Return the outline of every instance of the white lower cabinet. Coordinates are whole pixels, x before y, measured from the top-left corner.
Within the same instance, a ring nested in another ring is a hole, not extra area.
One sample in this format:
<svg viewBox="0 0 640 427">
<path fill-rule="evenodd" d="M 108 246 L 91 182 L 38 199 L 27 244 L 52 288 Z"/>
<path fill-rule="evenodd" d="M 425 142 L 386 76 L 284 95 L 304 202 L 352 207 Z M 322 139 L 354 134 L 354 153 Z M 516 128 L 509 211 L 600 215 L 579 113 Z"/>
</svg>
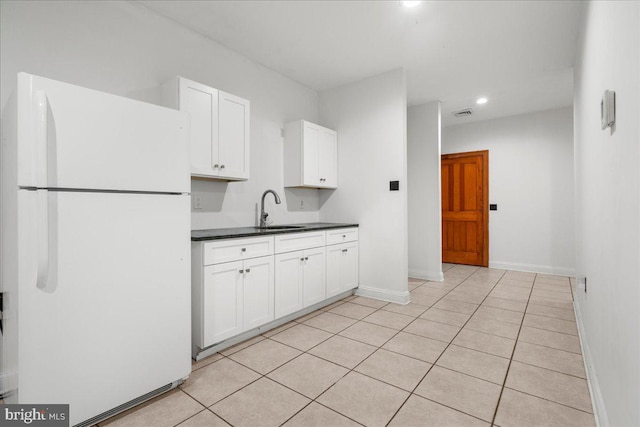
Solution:
<svg viewBox="0 0 640 427">
<path fill-rule="evenodd" d="M 310 249 L 304 251 L 305 259 L 303 267 L 303 308 L 313 305 L 326 299 L 326 284 L 325 269 L 326 255 L 325 247 Z"/>
<path fill-rule="evenodd" d="M 243 262 L 238 261 L 208 266 L 204 269 L 203 304 L 203 339 L 202 348 L 243 332 L 243 279 L 241 271 Z"/>
<path fill-rule="evenodd" d="M 203 348 L 274 320 L 274 260 L 272 255 L 253 259 L 213 265 L 205 267 L 203 297 Z"/>
<path fill-rule="evenodd" d="M 326 299 L 325 260 L 325 247 L 320 247 L 280 254 L 275 256 L 275 318 L 282 317 Z"/>
<path fill-rule="evenodd" d="M 339 244 L 326 246 L 327 255 L 326 270 L 327 281 L 326 288 L 326 299 L 358 286 L 358 241 Z"/>
<path fill-rule="evenodd" d="M 358 237 L 356 228 L 300 233 L 290 233 L 274 236 L 216 240 L 192 243 L 192 329 L 194 356 L 200 351 L 247 331 L 251 330 L 345 292 L 358 286 Z"/>
<path fill-rule="evenodd" d="M 243 311 L 244 317 L 243 326 L 243 330 L 249 330 L 267 323 L 274 320 L 274 256 L 268 256 L 244 261 L 243 306 Z"/>
<path fill-rule="evenodd" d="M 275 255 L 275 317 L 279 318 L 303 308 L 302 285 L 302 276 L 304 257 L 304 250 Z"/>
</svg>

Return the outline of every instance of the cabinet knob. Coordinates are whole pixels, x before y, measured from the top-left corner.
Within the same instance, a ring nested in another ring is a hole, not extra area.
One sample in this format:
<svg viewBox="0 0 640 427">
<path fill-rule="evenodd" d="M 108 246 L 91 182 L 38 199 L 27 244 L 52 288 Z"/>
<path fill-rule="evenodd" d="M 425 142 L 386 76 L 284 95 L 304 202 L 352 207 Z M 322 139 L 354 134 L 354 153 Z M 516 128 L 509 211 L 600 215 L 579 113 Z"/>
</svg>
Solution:
<svg viewBox="0 0 640 427">
<path fill-rule="evenodd" d="M 251 270 L 249 269 L 245 269 L 245 273 L 250 273 Z"/>
<path fill-rule="evenodd" d="M 241 248 L 241 252 L 246 252 L 246 248 Z"/>
<path fill-rule="evenodd" d="M 215 165 L 212 167 L 217 168 L 220 166 L 218 164 L 213 164 Z"/>
<path fill-rule="evenodd" d="M 343 249 L 342 252 L 344 253 L 348 252 L 348 249 Z"/>
<path fill-rule="evenodd" d="M 225 166 L 223 163 L 220 167 L 220 169 L 224 169 L 225 167 Z"/>
<path fill-rule="evenodd" d="M 346 235 L 342 235 L 343 240 L 345 237 L 346 239 Z"/>
<path fill-rule="evenodd" d="M 301 260 L 299 261 L 304 261 L 304 257 L 303 257 L 299 259 Z"/>
<path fill-rule="evenodd" d="M 244 270 L 240 269 L 242 270 L 239 270 L 240 275 L 241 274 L 244 273 Z"/>
<path fill-rule="evenodd" d="M 308 257 L 303 258 L 306 260 L 304 261 L 308 260 Z"/>
</svg>

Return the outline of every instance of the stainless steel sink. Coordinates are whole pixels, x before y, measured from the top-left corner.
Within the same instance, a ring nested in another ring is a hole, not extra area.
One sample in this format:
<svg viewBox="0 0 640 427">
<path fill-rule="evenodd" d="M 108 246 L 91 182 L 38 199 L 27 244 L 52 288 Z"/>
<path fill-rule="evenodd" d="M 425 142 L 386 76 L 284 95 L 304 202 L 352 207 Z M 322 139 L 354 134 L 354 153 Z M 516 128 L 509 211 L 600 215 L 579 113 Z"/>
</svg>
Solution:
<svg viewBox="0 0 640 427">
<path fill-rule="evenodd" d="M 304 226 L 265 226 L 261 227 L 253 227 L 260 230 L 280 230 L 293 229 L 297 229 L 304 228 Z"/>
</svg>

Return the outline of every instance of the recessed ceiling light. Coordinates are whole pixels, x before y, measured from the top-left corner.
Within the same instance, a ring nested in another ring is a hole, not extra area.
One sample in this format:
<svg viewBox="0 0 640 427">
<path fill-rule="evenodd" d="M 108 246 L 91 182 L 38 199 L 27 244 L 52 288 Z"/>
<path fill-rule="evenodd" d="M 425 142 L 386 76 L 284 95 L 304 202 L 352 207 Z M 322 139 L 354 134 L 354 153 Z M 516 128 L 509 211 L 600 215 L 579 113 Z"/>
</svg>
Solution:
<svg viewBox="0 0 640 427">
<path fill-rule="evenodd" d="M 408 8 L 412 8 L 417 6 L 423 1 L 403 1 L 403 5 Z"/>
<path fill-rule="evenodd" d="M 488 99 L 485 97 L 480 97 L 482 98 L 478 98 L 476 102 L 478 104 L 484 104 L 488 102 Z"/>
</svg>

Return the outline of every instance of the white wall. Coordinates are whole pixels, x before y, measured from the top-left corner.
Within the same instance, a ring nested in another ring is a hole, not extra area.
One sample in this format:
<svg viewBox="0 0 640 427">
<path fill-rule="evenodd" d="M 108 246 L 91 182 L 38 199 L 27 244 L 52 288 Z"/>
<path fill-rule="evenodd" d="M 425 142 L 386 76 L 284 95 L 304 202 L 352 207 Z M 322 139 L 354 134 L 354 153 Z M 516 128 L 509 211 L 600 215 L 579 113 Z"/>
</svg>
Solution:
<svg viewBox="0 0 640 427">
<path fill-rule="evenodd" d="M 490 211 L 489 234 L 489 267 L 503 268 L 569 275 L 573 275 L 575 270 L 574 227 L 573 150 L 572 108 L 563 108 L 462 125 L 444 127 L 442 133 L 442 154 L 482 150 L 489 150 L 489 202 L 498 204 L 498 211 Z"/>
<path fill-rule="evenodd" d="M 214 228 L 254 224 L 257 218 L 256 206 L 263 191 L 272 187 L 282 196 L 283 204 L 276 206 L 270 198 L 266 207 L 275 223 L 318 221 L 318 190 L 283 190 L 282 141 L 280 130 L 285 122 L 298 119 L 317 120 L 317 93 L 233 52 L 222 46 L 151 12 L 143 7 L 124 2 L 82 1 L 7 2 L 1 1 L 0 47 L 1 79 L 1 104 L 3 109 L 15 84 L 16 72 L 23 71 L 153 103 L 160 103 L 159 84 L 178 74 L 251 100 L 251 176 L 248 182 L 228 183 L 192 180 L 192 192 L 203 197 L 204 210 L 192 213 L 192 229 Z M 299 211 L 302 199 L 305 210 Z"/>
<path fill-rule="evenodd" d="M 359 294 L 402 303 L 407 302 L 409 298 L 407 286 L 407 225 L 406 76 L 404 70 L 394 70 L 365 80 L 320 93 L 319 102 L 320 124 L 338 131 L 338 189 L 334 191 L 324 191 L 320 198 L 320 218 L 325 221 L 351 221 L 360 223 L 359 237 L 360 281 Z M 389 191 L 389 183 L 393 180 L 400 180 L 400 191 Z"/>
<path fill-rule="evenodd" d="M 577 276 L 587 278 L 587 292 L 578 290 L 575 305 L 596 413 L 600 426 L 640 426 L 640 175 L 638 166 L 640 161 L 640 2 L 593 2 L 588 4 L 575 72 L 574 86 L 575 128 Z M 605 89 L 616 91 L 616 130 L 600 129 L 600 101 Z"/>
<path fill-rule="evenodd" d="M 444 280 L 442 269 L 442 242 L 441 207 L 441 107 L 439 102 L 434 102 L 408 108 L 407 125 L 408 183 L 408 216 L 409 276 L 435 281 L 440 281 Z"/>
</svg>

